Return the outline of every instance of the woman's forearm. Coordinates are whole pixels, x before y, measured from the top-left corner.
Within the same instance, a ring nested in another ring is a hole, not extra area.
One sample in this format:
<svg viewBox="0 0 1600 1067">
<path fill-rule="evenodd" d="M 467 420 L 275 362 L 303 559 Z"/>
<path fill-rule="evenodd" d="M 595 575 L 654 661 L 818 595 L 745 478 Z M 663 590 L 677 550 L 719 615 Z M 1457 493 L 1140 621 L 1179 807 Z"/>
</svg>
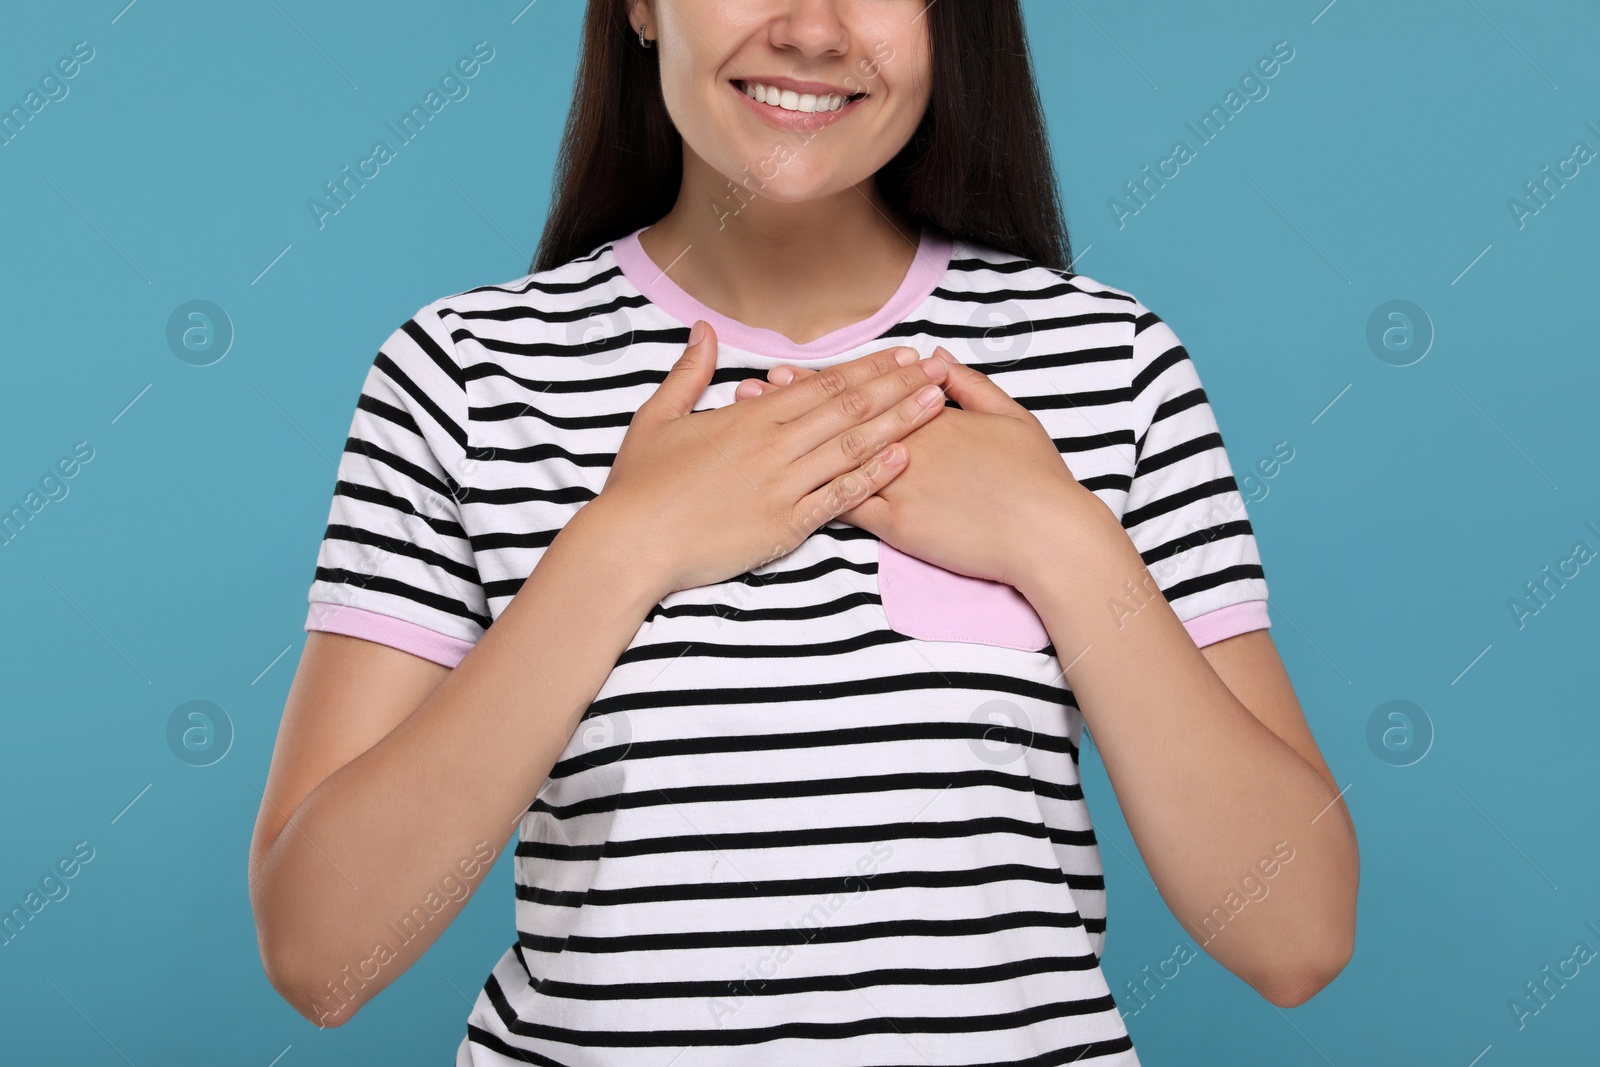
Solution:
<svg viewBox="0 0 1600 1067">
<path fill-rule="evenodd" d="M 300 1012 L 322 1026 L 340 1024 L 414 963 L 463 907 L 468 894 L 444 895 L 440 885 L 476 884 L 497 856 L 568 742 L 585 710 L 663 592 L 654 566 L 635 552 L 638 542 L 597 499 L 584 506 L 561 531 L 501 616 L 430 696 L 382 740 L 334 773 L 308 796 L 262 856 L 255 880 L 264 953 L 271 952 L 275 982 Z"/>
<path fill-rule="evenodd" d="M 1208 953 L 1275 1003 L 1291 1006 L 1308 998 L 1342 968 L 1353 943 L 1358 862 L 1354 832 L 1335 788 L 1310 763 L 1252 713 L 1221 680 L 1166 601 L 1157 595 L 1136 613 L 1114 616 L 1105 605 L 1125 598 L 1127 588 L 1154 589 L 1149 572 L 1110 510 L 1092 501 L 1087 509 L 1065 505 L 1041 543 L 1023 592 L 1045 623 L 1135 840 L 1165 903 Z M 1270 885 L 1270 899 L 1253 891 Z"/>
</svg>

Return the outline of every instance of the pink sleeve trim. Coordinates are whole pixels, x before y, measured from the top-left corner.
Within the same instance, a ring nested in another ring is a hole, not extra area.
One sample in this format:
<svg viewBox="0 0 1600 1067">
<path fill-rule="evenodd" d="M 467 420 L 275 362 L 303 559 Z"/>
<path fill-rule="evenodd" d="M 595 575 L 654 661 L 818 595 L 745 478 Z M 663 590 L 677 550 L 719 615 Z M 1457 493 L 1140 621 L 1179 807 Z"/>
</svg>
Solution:
<svg viewBox="0 0 1600 1067">
<path fill-rule="evenodd" d="M 1183 623 L 1198 647 L 1202 647 L 1242 633 L 1271 627 L 1266 600 L 1252 600 L 1231 605 L 1202 614 Z"/>
<path fill-rule="evenodd" d="M 412 622 L 365 609 L 331 603 L 311 601 L 304 629 L 329 632 L 365 639 L 390 646 L 453 669 L 472 647 L 473 643 L 428 628 Z"/>
</svg>

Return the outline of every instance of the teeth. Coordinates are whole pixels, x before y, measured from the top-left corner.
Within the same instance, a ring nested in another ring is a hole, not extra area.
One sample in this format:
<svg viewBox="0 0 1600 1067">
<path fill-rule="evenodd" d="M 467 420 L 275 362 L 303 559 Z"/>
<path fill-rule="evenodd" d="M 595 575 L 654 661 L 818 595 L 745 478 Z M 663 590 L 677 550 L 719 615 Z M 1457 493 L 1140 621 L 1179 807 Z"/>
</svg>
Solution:
<svg viewBox="0 0 1600 1067">
<path fill-rule="evenodd" d="M 827 113 L 839 110 L 847 101 L 848 97 L 838 94 L 801 94 L 787 90 L 782 90 L 759 83 L 745 83 L 744 93 L 762 103 L 789 111 L 803 113 Z"/>
</svg>

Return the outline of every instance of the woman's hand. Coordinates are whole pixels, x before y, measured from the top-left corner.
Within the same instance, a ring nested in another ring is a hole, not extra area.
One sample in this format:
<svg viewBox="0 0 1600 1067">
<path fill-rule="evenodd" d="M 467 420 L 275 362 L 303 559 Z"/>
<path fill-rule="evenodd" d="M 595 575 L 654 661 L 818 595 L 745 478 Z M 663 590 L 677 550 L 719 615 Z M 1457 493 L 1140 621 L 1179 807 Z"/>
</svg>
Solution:
<svg viewBox="0 0 1600 1067">
<path fill-rule="evenodd" d="M 945 411 L 940 385 L 947 367 L 917 365 L 914 350 L 888 348 L 829 369 L 775 394 L 704 411 L 692 410 L 711 381 L 717 358 L 717 340 L 710 324 L 698 324 L 705 332 L 697 344 L 691 344 L 631 421 L 601 493 L 583 509 L 621 523 L 624 536 L 659 569 L 661 594 L 723 581 L 788 553 L 818 528 L 886 486 L 907 468 L 907 454 L 901 438 Z"/>
<path fill-rule="evenodd" d="M 1039 420 L 987 376 L 960 363 L 941 346 L 927 362 L 943 361 L 948 368 L 944 392 L 959 404 L 938 419 L 913 430 L 903 441 L 911 459 L 902 474 L 837 517 L 864 529 L 902 551 L 952 571 L 1018 586 L 1029 569 L 1039 540 L 1035 531 L 1069 520 L 1096 497 L 1078 483 Z M 805 385 L 819 372 L 785 365 L 768 371 L 768 381 L 747 378 L 735 390 L 736 404 L 758 403 Z"/>
</svg>

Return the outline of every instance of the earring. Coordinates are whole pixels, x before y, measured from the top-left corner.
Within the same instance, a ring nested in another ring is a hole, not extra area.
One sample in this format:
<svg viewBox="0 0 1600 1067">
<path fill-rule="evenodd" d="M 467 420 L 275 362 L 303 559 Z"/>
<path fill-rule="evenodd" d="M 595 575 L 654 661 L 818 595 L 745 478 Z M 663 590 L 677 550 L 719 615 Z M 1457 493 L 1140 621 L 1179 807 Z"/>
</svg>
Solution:
<svg viewBox="0 0 1600 1067">
<path fill-rule="evenodd" d="M 653 42 L 649 40 L 645 37 L 645 30 L 642 24 L 639 29 L 639 40 L 641 47 L 648 49 L 653 47 Z"/>
</svg>

